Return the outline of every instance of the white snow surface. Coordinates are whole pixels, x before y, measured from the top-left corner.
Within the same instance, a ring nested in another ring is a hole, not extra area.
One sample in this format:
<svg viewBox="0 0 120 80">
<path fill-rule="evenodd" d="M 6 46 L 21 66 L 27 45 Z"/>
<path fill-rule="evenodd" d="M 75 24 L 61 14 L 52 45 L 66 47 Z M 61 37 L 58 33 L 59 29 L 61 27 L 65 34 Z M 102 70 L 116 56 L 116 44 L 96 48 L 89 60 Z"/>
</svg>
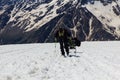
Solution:
<svg viewBox="0 0 120 80">
<path fill-rule="evenodd" d="M 61 56 L 59 46 L 59 44 L 54 43 L 34 44 L 27 44 L 7 45 L 1 45 L 0 48 L 0 80 L 120 80 L 119 75 L 120 77 L 120 41 L 107 41 L 105 42 L 82 42 L 81 46 L 79 47 L 77 47 L 77 53 L 74 53 L 74 50 L 70 50 L 72 57 L 66 57 Z M 55 46 L 56 44 L 56 48 Z"/>
</svg>

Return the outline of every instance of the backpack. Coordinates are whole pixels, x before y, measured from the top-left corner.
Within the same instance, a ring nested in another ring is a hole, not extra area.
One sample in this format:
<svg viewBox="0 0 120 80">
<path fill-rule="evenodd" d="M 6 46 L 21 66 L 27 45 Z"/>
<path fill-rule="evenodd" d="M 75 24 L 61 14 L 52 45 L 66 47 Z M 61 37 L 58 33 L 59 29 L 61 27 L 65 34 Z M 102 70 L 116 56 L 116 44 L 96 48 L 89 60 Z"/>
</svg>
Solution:
<svg viewBox="0 0 120 80">
<path fill-rule="evenodd" d="M 76 38 L 74 38 L 74 42 L 75 46 L 80 46 L 81 45 L 81 41 Z"/>
<path fill-rule="evenodd" d="M 81 41 L 76 38 L 72 38 L 69 42 L 70 49 L 75 49 L 75 46 L 80 46 L 81 45 Z"/>
</svg>

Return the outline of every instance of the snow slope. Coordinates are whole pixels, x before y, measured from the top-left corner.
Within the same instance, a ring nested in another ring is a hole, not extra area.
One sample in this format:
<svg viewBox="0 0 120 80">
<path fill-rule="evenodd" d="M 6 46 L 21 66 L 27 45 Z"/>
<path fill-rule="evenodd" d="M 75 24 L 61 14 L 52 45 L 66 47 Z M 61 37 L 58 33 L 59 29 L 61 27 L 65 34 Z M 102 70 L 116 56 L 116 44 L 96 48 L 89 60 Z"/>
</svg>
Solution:
<svg viewBox="0 0 120 80">
<path fill-rule="evenodd" d="M 82 42 L 81 47 L 77 47 L 77 51 L 76 55 L 72 49 L 70 55 L 72 55 L 72 57 L 67 57 L 65 58 L 60 55 L 59 46 L 58 42 L 55 49 L 55 43 L 35 44 L 30 44 L 10 45 L 1 45 L 0 48 L 0 80 L 120 80 L 119 78 L 120 74 L 120 41 L 113 41 L 111 42 Z"/>
<path fill-rule="evenodd" d="M 117 3 L 113 2 L 112 3 L 105 6 L 100 2 L 99 1 L 95 1 L 95 4 L 94 5 L 90 4 L 85 5 L 88 10 L 93 14 L 103 23 L 106 28 L 108 24 L 110 27 L 114 27 L 115 29 L 115 33 L 116 31 L 115 35 L 116 33 L 119 37 L 120 35 L 120 30 L 119 32 L 120 28 L 120 22 L 119 24 L 120 20 L 120 16 L 118 16 L 114 13 L 113 8 L 113 6 L 119 5 L 120 0 L 118 0 L 118 2 Z"/>
</svg>

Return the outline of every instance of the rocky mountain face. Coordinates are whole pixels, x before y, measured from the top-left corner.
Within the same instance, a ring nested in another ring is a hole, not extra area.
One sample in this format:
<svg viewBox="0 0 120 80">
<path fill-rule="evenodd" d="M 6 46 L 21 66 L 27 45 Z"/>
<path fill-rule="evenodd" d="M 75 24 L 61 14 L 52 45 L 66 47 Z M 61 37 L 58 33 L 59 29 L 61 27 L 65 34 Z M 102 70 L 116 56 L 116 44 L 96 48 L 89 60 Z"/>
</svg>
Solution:
<svg viewBox="0 0 120 80">
<path fill-rule="evenodd" d="M 120 9 L 119 0 L 109 1 L 111 0 L 96 0 L 98 1 L 92 0 L 12 0 L 8 2 L 7 0 L 1 0 L 0 3 L 0 43 L 3 44 L 7 44 L 26 43 L 49 42 L 53 42 L 54 40 L 54 31 L 60 27 L 61 26 L 71 30 L 72 34 L 73 37 L 77 37 L 79 40 L 84 41 L 94 41 L 113 40 L 120 40 L 120 22 L 119 24 L 120 18 Z M 101 11 L 104 9 L 101 9 L 101 4 L 103 8 L 108 9 L 104 11 Z M 99 2 L 100 8 L 98 5 Z"/>
</svg>

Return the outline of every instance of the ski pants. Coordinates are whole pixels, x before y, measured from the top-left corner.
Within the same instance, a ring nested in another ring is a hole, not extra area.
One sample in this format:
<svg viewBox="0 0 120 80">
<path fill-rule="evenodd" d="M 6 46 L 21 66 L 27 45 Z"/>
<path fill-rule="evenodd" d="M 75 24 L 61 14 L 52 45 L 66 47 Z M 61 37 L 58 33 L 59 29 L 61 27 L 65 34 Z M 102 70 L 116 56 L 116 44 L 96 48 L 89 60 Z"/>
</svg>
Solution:
<svg viewBox="0 0 120 80">
<path fill-rule="evenodd" d="M 61 53 L 64 57 L 65 56 L 65 52 L 66 50 L 67 55 L 69 55 L 69 49 L 68 40 L 60 40 L 60 45 Z M 65 49 L 65 51 L 63 50 Z"/>
</svg>

